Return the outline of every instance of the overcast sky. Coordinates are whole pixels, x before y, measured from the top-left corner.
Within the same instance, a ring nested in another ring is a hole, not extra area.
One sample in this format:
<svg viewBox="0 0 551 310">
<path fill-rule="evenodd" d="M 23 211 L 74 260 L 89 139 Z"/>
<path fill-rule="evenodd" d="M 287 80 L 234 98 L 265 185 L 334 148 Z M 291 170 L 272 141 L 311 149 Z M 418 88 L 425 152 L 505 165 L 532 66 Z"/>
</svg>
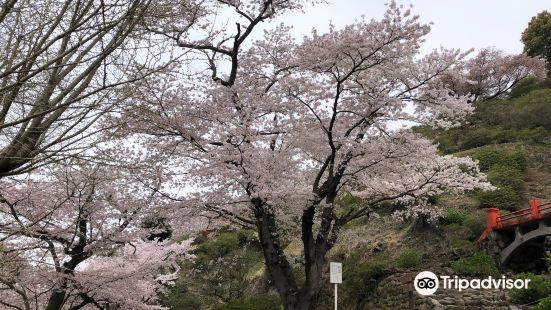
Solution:
<svg viewBox="0 0 551 310">
<path fill-rule="evenodd" d="M 547 0 L 409 0 L 411 1 L 396 1 L 407 6 L 413 5 L 412 13 L 420 15 L 422 22 L 434 22 L 431 33 L 427 36 L 425 45 L 423 49 L 424 52 L 442 46 L 448 48 L 460 48 L 464 50 L 471 48 L 495 47 L 509 53 L 521 53 L 523 45 L 520 41 L 521 34 L 532 17 L 542 10 L 551 10 L 551 1 Z M 364 15 L 368 18 L 381 19 L 385 9 L 386 0 L 332 0 L 330 4 L 324 4 L 308 9 L 305 14 L 295 14 L 283 17 L 282 21 L 294 25 L 298 36 L 309 33 L 312 27 L 325 31 L 330 20 L 338 29 Z"/>
</svg>

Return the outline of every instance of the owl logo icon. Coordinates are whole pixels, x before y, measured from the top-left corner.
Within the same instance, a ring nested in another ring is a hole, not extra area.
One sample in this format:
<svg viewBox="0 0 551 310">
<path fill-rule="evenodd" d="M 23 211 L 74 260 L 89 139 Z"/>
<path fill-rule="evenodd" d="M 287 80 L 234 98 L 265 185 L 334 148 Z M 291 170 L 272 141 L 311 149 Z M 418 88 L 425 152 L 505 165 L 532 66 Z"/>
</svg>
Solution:
<svg viewBox="0 0 551 310">
<path fill-rule="evenodd" d="M 418 273 L 414 280 L 414 287 L 417 292 L 421 295 L 426 296 L 434 294 L 437 290 L 439 285 L 438 277 L 433 273 L 429 271 L 425 271 Z"/>
</svg>

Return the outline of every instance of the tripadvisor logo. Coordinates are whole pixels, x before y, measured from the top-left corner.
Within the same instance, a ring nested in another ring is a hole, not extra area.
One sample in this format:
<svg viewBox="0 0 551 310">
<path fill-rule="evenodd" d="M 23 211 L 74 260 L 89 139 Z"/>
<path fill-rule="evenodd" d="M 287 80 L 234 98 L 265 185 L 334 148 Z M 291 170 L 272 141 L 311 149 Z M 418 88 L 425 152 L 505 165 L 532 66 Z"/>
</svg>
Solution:
<svg viewBox="0 0 551 310">
<path fill-rule="evenodd" d="M 414 280 L 414 287 L 417 292 L 421 295 L 425 296 L 434 294 L 438 290 L 439 284 L 438 277 L 433 273 L 429 271 L 425 271 L 418 273 Z"/>
<path fill-rule="evenodd" d="M 438 276 L 428 270 L 418 273 L 414 280 L 414 289 L 421 295 L 426 296 L 434 294 L 438 289 L 441 284 L 442 289 L 454 289 L 460 291 L 467 289 L 527 289 L 531 280 L 532 279 L 507 279 L 504 275 L 500 278 L 494 278 L 490 276 L 483 279 L 464 279 L 457 276 Z"/>
</svg>

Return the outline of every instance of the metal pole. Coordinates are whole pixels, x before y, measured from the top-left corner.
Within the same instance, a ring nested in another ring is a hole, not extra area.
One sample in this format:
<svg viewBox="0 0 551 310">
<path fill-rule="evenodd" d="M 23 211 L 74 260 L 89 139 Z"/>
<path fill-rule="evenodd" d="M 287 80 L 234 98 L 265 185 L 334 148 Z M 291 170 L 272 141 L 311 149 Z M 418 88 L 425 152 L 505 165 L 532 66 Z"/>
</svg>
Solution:
<svg viewBox="0 0 551 310">
<path fill-rule="evenodd" d="M 334 310 L 337 310 L 338 305 L 337 302 L 337 285 L 335 282 L 334 295 Z"/>
</svg>

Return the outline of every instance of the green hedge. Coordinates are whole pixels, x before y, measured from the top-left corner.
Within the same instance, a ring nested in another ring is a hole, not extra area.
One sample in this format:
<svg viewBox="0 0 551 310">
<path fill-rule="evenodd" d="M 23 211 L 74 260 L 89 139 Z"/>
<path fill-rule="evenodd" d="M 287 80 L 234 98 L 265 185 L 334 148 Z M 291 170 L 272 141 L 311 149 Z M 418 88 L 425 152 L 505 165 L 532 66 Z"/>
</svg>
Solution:
<svg viewBox="0 0 551 310">
<path fill-rule="evenodd" d="M 451 267 L 456 274 L 460 276 L 467 276 L 471 277 L 480 276 L 499 276 L 499 272 L 492 258 L 488 255 L 479 253 L 480 254 L 475 254 L 469 257 L 462 258 L 458 260 L 451 263 Z"/>
<path fill-rule="evenodd" d="M 549 296 L 542 299 L 541 300 L 533 309 L 536 310 L 551 310 L 551 296 Z"/>
<path fill-rule="evenodd" d="M 480 192 L 477 196 L 480 202 L 480 208 L 498 208 L 503 210 L 512 211 L 517 210 L 521 202 L 521 196 L 510 187 L 504 186 L 492 191 Z"/>
<path fill-rule="evenodd" d="M 469 240 L 455 238 L 453 239 L 452 239 L 450 243 L 450 247 L 455 254 L 462 257 L 465 256 L 470 256 L 474 254 L 479 251 L 479 250 L 476 245 L 473 241 Z"/>
<path fill-rule="evenodd" d="M 528 286 L 528 288 L 520 289 L 512 289 L 508 291 L 508 294 L 511 302 L 515 304 L 525 304 L 534 302 L 539 300 L 550 295 L 551 293 L 551 280 L 546 279 L 539 275 L 535 275 L 532 273 L 520 273 L 515 276 L 515 279 L 530 279 Z"/>
<path fill-rule="evenodd" d="M 442 219 L 442 223 L 445 225 L 454 224 L 463 224 L 463 223 L 467 217 L 467 212 L 463 210 L 452 208 L 448 208 L 444 210 L 444 215 Z"/>
<path fill-rule="evenodd" d="M 536 77 L 526 77 L 517 83 L 511 90 L 509 94 L 510 99 L 511 98 L 517 98 L 525 95 L 535 90 L 541 89 L 545 86 L 544 84 L 544 80 L 541 79 Z"/>
<path fill-rule="evenodd" d="M 415 268 L 420 266 L 422 261 L 422 258 L 420 254 L 413 250 L 408 250 L 400 253 L 397 259 L 396 264 L 398 267 L 403 268 Z"/>
<path fill-rule="evenodd" d="M 522 194 L 525 189 L 525 183 L 522 172 L 515 166 L 499 165 L 495 165 L 490 168 L 487 172 L 488 180 L 493 184 L 502 187 L 507 187 L 511 188 L 514 192 L 518 194 Z"/>
<path fill-rule="evenodd" d="M 213 310 L 274 310 L 283 309 L 279 296 L 271 294 L 261 294 L 263 295 L 258 295 L 248 298 L 237 300 L 230 301 L 229 303 L 222 305 L 216 306 Z"/>
<path fill-rule="evenodd" d="M 474 151 L 468 154 L 478 160 L 481 170 L 486 173 L 490 182 L 498 188 L 494 191 L 479 192 L 477 196 L 483 209 L 492 207 L 507 210 L 516 210 L 520 205 L 526 186 L 523 173 L 527 166 L 527 160 L 524 152 L 519 151 L 509 154 L 495 150 L 486 148 Z"/>
<path fill-rule="evenodd" d="M 379 281 L 389 274 L 389 271 L 392 266 L 392 259 L 388 254 L 384 253 L 377 254 L 368 261 L 363 263 L 358 263 L 360 252 L 355 255 L 351 255 L 343 264 L 345 269 L 343 272 L 344 277 L 343 281 L 346 285 L 343 285 L 343 300 L 349 301 L 345 308 L 355 308 L 358 304 L 362 304 L 366 299 L 374 290 L 376 288 Z"/>
<path fill-rule="evenodd" d="M 480 148 L 482 149 L 475 150 L 468 153 L 469 156 L 477 160 L 478 160 L 480 169 L 483 171 L 487 171 L 496 166 L 506 166 L 523 172 L 526 168 L 527 164 L 527 160 L 525 154 L 521 151 L 517 151 L 510 155 L 500 151 L 488 148 Z"/>
<path fill-rule="evenodd" d="M 477 211 L 470 212 L 467 216 L 463 223 L 463 225 L 469 229 L 473 234 L 475 236 L 480 236 L 486 228 L 486 211 L 484 210 L 475 210 Z"/>
</svg>

